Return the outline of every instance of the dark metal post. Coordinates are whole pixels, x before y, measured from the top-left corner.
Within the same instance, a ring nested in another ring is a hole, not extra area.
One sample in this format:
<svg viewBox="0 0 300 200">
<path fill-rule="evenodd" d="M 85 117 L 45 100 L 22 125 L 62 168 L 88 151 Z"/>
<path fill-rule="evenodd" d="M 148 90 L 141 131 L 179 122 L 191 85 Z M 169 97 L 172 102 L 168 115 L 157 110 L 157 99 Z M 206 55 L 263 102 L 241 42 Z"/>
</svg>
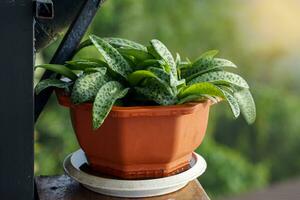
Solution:
<svg viewBox="0 0 300 200">
<path fill-rule="evenodd" d="M 0 39 L 1 43 L 0 54 L 1 59 L 0 64 L 1 71 L 0 74 L 0 84 L 1 88 L 0 99 L 0 157 L 1 161 L 0 168 L 0 200 L 6 200 L 33 199 L 33 144 L 34 140 L 33 135 L 34 130 L 33 109 L 33 28 L 32 5 L 32 0 L 0 0 Z"/>
<path fill-rule="evenodd" d="M 105 1 L 103 0 L 86 0 L 86 1 L 78 15 L 70 27 L 65 35 L 63 40 L 57 50 L 50 63 L 60 64 L 64 64 L 67 60 L 71 58 L 72 54 L 79 44 L 87 29 L 92 20 L 101 4 Z M 39 95 L 35 95 L 35 122 L 38 118 L 49 98 L 53 91 L 52 87 L 42 91 Z M 41 80 L 49 78 L 53 73 L 47 70 L 43 75 Z"/>
</svg>

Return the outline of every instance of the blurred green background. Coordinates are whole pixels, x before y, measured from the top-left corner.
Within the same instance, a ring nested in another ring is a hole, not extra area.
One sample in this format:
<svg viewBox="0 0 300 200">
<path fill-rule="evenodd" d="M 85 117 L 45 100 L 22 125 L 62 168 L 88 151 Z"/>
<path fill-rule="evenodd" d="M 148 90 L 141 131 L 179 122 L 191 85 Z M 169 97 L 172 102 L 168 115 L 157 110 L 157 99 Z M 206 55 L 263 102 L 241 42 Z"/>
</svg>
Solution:
<svg viewBox="0 0 300 200">
<path fill-rule="evenodd" d="M 201 183 L 212 198 L 233 195 L 251 191 L 265 187 L 272 183 L 285 180 L 300 174 L 300 133 L 300 86 L 299 82 L 300 69 L 299 65 L 300 61 L 300 2 L 296 0 L 185 0 L 107 0 L 95 18 L 88 32 L 103 36 L 109 36 L 122 37 L 145 43 L 153 38 L 159 39 L 165 43 L 173 53 L 178 52 L 184 56 L 195 59 L 204 51 L 212 49 L 220 50 L 220 56 L 231 60 L 239 66 L 238 73 L 247 79 L 251 87 L 257 106 L 257 122 L 249 127 L 242 119 L 234 120 L 229 108 L 223 103 L 212 106 L 208 130 L 204 141 L 197 152 L 204 156 L 208 163 L 207 171 L 200 178 Z M 66 155 L 79 148 L 70 123 L 68 110 L 58 105 L 53 95 L 41 116 L 36 127 L 35 136 L 36 144 L 35 157 L 35 175 L 50 175 L 62 173 L 62 161 Z M 37 55 L 37 63 L 48 62 L 60 42 L 59 38 L 57 41 Z M 84 52 L 89 57 L 96 55 L 94 51 L 90 50 Z M 36 72 L 37 80 L 41 72 Z"/>
</svg>

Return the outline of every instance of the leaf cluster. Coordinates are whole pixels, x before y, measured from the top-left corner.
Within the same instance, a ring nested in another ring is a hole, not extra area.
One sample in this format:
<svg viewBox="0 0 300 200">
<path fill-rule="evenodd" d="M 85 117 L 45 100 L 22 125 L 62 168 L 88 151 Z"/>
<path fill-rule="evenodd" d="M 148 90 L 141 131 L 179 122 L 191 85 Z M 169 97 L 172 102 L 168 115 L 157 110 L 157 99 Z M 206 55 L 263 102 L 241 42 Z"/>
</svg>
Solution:
<svg viewBox="0 0 300 200">
<path fill-rule="evenodd" d="M 215 101 L 223 100 L 227 102 L 236 118 L 242 113 L 248 123 L 253 123 L 255 119 L 256 115 L 255 105 L 247 83 L 241 76 L 231 72 L 225 71 L 226 68 L 237 68 L 235 64 L 228 60 L 220 58 L 216 58 L 218 51 L 214 50 L 206 52 L 193 62 L 188 59 L 182 60 L 177 52 L 175 60 L 169 50 L 161 41 L 154 39 L 150 41 L 150 45 L 146 46 L 129 40 L 118 38 L 101 38 L 92 34 L 87 41 L 82 42 L 75 53 L 88 46 L 95 46 L 101 55 L 97 58 L 88 58 L 68 61 L 63 65 L 53 65 L 47 64 L 36 66 L 50 70 L 62 75 L 64 79 L 51 78 L 40 82 L 36 87 L 37 94 L 48 87 L 53 87 L 62 88 L 70 93 L 71 99 L 74 104 L 80 104 L 86 102 L 93 102 L 93 129 L 99 128 L 110 111 L 113 105 L 117 104 L 125 106 L 136 105 L 161 105 L 165 106 L 170 105 L 183 104 L 189 102 L 210 100 Z"/>
</svg>

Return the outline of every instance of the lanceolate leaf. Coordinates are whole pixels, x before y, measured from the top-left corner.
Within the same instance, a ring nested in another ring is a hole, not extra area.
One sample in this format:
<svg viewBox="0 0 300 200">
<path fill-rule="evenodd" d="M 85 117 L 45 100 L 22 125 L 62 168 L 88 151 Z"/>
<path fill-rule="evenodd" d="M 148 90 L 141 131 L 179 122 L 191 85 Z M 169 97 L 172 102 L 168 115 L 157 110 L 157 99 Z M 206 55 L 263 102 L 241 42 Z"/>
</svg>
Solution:
<svg viewBox="0 0 300 200">
<path fill-rule="evenodd" d="M 140 44 L 126 39 L 110 37 L 106 37 L 108 38 L 103 38 L 103 40 L 110 44 L 112 46 L 116 48 L 124 47 L 125 48 L 137 49 L 145 51 L 147 51 L 147 48 L 144 46 Z M 93 45 L 93 43 L 90 38 L 81 43 L 77 49 L 76 52 L 80 51 L 83 48 Z"/>
<path fill-rule="evenodd" d="M 127 79 L 130 84 L 130 85 L 135 86 L 139 84 L 140 82 L 146 78 L 157 78 L 155 74 L 147 70 L 138 70 L 132 73 L 128 76 L 128 79 Z"/>
<path fill-rule="evenodd" d="M 165 86 L 158 82 L 154 79 L 152 80 L 148 80 L 147 86 L 145 87 L 135 87 L 136 91 L 144 96 L 149 100 L 155 101 L 157 103 L 161 105 L 170 105 L 175 104 L 177 100 L 175 95 L 172 92 L 170 88 L 169 89 L 165 87 Z"/>
<path fill-rule="evenodd" d="M 218 50 L 212 50 L 205 52 L 201 55 L 199 59 L 196 60 L 199 60 L 203 58 L 211 59 L 215 57 L 219 52 Z"/>
<path fill-rule="evenodd" d="M 173 76 L 173 78 L 177 80 L 177 71 L 176 64 L 172 55 L 165 45 L 161 42 L 159 40 L 153 39 L 152 41 L 151 39 L 151 44 L 154 49 L 159 56 L 169 65 L 171 73 Z"/>
<path fill-rule="evenodd" d="M 176 103 L 179 104 L 183 104 L 187 102 L 190 102 L 202 100 L 207 97 L 203 96 L 204 95 L 190 95 L 188 96 L 187 96 L 181 99 Z"/>
<path fill-rule="evenodd" d="M 110 69 L 116 73 L 121 75 L 122 77 L 127 78 L 127 77 L 132 71 L 131 67 L 118 51 L 105 41 L 102 39 L 96 36 L 93 35 L 89 37 L 93 43 L 98 50 L 102 55 L 107 63 Z"/>
<path fill-rule="evenodd" d="M 152 59 L 153 57 L 146 51 L 138 49 L 124 48 L 118 48 L 117 50 L 122 54 L 120 55 L 132 56 L 137 59 L 139 60 L 143 60 Z"/>
<path fill-rule="evenodd" d="M 43 90 L 49 87 L 63 88 L 64 89 L 69 90 L 69 86 L 71 85 L 71 82 L 66 82 L 56 79 L 46 79 L 41 81 L 36 85 L 35 90 L 36 94 L 38 94 Z"/>
<path fill-rule="evenodd" d="M 151 67 L 149 66 L 153 67 L 157 67 L 161 65 L 163 63 L 159 60 L 155 59 L 148 59 L 146 60 L 145 60 L 139 63 L 139 66 L 144 67 Z"/>
<path fill-rule="evenodd" d="M 221 89 L 211 83 L 205 82 L 203 83 L 198 83 L 191 85 L 187 86 L 183 89 L 181 91 L 178 95 L 179 98 L 181 99 L 188 96 L 193 95 L 208 95 L 218 97 L 220 97 L 224 99 L 225 97 Z"/>
<path fill-rule="evenodd" d="M 110 79 L 102 73 L 104 72 L 95 72 L 97 73 L 85 74 L 83 75 L 78 78 L 74 84 L 73 89 L 71 95 L 71 99 L 74 104 L 77 104 L 85 102 L 94 100 L 95 97 L 100 87 L 104 84 Z"/>
<path fill-rule="evenodd" d="M 116 100 L 121 98 L 125 96 L 130 88 L 124 88 L 119 82 L 115 81 L 111 81 L 107 83 L 106 83 L 98 90 L 93 106 L 93 115 L 92 113 L 93 119 L 93 128 L 96 129 L 100 127 L 109 113 L 112 107 Z"/>
<path fill-rule="evenodd" d="M 107 67 L 107 64 L 103 61 L 99 59 L 80 59 L 82 60 L 77 60 L 67 61 L 65 66 L 72 70 L 85 70 L 87 68 L 94 68 L 103 67 Z"/>
<path fill-rule="evenodd" d="M 100 72 L 104 74 L 106 73 L 107 69 L 107 68 L 102 67 L 98 67 L 96 68 L 87 68 L 83 71 L 86 73 L 89 73 Z"/>
<path fill-rule="evenodd" d="M 222 91 L 231 109 L 233 113 L 235 118 L 237 118 L 240 114 L 240 108 L 238 102 L 235 97 L 225 90 L 221 88 L 220 88 Z"/>
<path fill-rule="evenodd" d="M 240 76 L 236 74 L 230 72 L 222 71 L 215 71 L 217 72 L 212 72 L 206 73 L 202 75 L 195 78 L 188 82 L 188 85 L 191 85 L 195 83 L 206 82 L 211 82 L 217 84 L 231 84 L 240 87 L 245 88 L 249 88 L 249 87 L 246 81 Z"/>
<path fill-rule="evenodd" d="M 162 69 L 161 68 L 153 67 L 149 67 L 148 70 L 153 73 L 166 84 L 169 85 L 170 83 L 170 75 Z"/>
<path fill-rule="evenodd" d="M 103 39 L 114 47 L 117 48 L 121 47 L 126 48 L 141 50 L 147 52 L 147 48 L 144 46 L 140 44 L 126 39 L 110 37 L 106 37 L 108 38 L 103 38 Z"/>
<path fill-rule="evenodd" d="M 241 112 L 248 124 L 253 124 L 256 118 L 256 109 L 254 101 L 249 89 L 244 89 L 234 93 L 234 96 L 237 100 L 241 110 Z"/>
<path fill-rule="evenodd" d="M 197 61 L 193 63 L 191 67 L 188 67 L 182 70 L 181 75 L 189 80 L 190 80 L 204 73 L 205 73 L 222 68 L 227 67 L 231 67 L 236 68 L 236 65 L 233 63 L 231 61 L 219 58 L 209 58 L 203 57 L 205 58 L 201 58 Z"/>
<path fill-rule="evenodd" d="M 76 80 L 77 79 L 77 75 L 65 66 L 64 65 L 52 64 L 41 64 L 43 65 L 39 65 L 34 68 L 45 68 L 43 69 L 49 70 L 64 76 L 72 80 Z"/>
</svg>

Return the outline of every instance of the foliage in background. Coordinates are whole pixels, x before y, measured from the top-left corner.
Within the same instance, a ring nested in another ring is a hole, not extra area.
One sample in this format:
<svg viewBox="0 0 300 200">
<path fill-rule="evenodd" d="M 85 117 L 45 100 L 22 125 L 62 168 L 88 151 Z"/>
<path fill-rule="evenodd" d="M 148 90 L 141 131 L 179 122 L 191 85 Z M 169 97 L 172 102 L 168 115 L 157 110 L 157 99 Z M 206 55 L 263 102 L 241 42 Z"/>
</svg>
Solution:
<svg viewBox="0 0 300 200">
<path fill-rule="evenodd" d="M 278 38 L 282 30 L 281 25 L 276 20 L 263 24 L 266 29 L 275 31 L 266 31 L 267 37 L 259 37 L 265 32 L 259 32 L 255 25 L 260 18 L 248 19 L 251 15 L 259 16 L 255 8 L 262 5 L 269 0 L 242 1 L 234 0 L 219 1 L 215 0 L 151 0 L 116 0 L 107 0 L 95 19 L 89 31 L 102 36 L 111 36 L 128 38 L 144 43 L 152 38 L 159 38 L 170 47 L 171 52 L 180 52 L 183 58 L 190 54 L 194 59 L 199 53 L 209 49 L 219 49 L 222 57 L 228 58 L 239 65 L 241 73 L 255 90 L 252 91 L 257 105 L 257 122 L 250 127 L 242 120 L 234 121 L 230 112 L 223 108 L 224 104 L 212 107 L 209 126 L 203 145 L 197 151 L 204 156 L 208 163 L 208 170 L 200 179 L 201 183 L 212 197 L 235 194 L 253 190 L 274 182 L 300 175 L 300 158 L 298 154 L 300 146 L 298 142 L 300 138 L 299 132 L 300 128 L 299 118 L 300 114 L 299 80 L 295 79 L 299 73 L 299 54 L 300 44 L 296 41 L 290 41 L 294 46 L 287 48 L 274 41 L 264 43 L 275 34 Z M 78 148 L 70 123 L 67 109 L 59 107 L 56 102 L 55 98 L 52 98 L 40 119 L 36 129 L 36 174 L 57 174 L 62 173 L 62 161 L 65 156 Z M 58 44 L 58 41 L 42 52 L 45 63 L 49 60 Z M 266 16 L 273 16 L 274 13 L 269 13 L 279 1 L 273 1 L 263 10 Z M 92 57 L 98 53 L 90 48 L 82 51 L 80 56 Z M 292 10 L 285 11 L 282 5 L 276 15 L 282 15 L 287 11 L 290 15 Z M 286 0 L 284 5 L 291 5 L 292 0 Z M 298 26 L 294 25 L 289 31 L 292 33 Z M 283 34 L 283 39 L 288 41 L 290 38 Z M 299 11 L 294 15 L 299 17 Z"/>
</svg>

